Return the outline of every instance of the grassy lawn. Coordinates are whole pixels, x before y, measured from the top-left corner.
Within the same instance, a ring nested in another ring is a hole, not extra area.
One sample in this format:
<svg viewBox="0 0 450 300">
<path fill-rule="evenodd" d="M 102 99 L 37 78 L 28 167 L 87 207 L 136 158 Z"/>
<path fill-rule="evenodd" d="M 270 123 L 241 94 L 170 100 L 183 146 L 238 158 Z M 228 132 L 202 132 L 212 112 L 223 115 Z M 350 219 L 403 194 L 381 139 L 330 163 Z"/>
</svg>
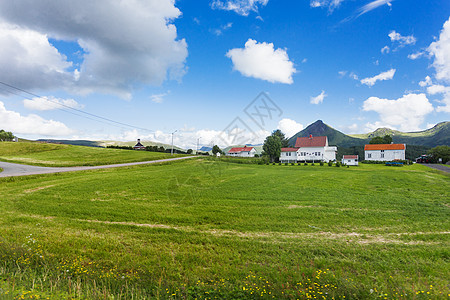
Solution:
<svg viewBox="0 0 450 300">
<path fill-rule="evenodd" d="M 0 160 L 7 162 L 28 164 L 29 165 L 59 167 L 84 166 L 91 166 L 133 162 L 146 161 L 168 158 L 173 157 L 167 153 L 141 151 L 136 151 L 117 149 L 88 147 L 58 144 L 35 143 L 27 142 L 13 143 L 15 142 L 0 142 Z"/>
<path fill-rule="evenodd" d="M 355 167 L 246 165 L 201 159 L 163 164 L 81 172 L 0 179 L 0 297 L 50 298 L 123 299 L 167 298 L 180 299 L 258 299 L 262 298 L 313 299 L 428 299 L 449 297 L 450 258 L 450 202 L 449 175 L 418 165 L 394 168 L 381 165 L 362 165 Z"/>
</svg>

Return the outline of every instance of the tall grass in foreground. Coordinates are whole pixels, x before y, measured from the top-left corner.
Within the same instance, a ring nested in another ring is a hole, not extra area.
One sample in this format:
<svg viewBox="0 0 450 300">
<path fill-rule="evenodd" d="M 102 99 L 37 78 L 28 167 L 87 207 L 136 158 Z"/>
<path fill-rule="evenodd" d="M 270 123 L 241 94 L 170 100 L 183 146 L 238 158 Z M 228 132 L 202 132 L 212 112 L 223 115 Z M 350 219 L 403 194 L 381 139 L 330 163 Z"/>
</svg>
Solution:
<svg viewBox="0 0 450 300">
<path fill-rule="evenodd" d="M 395 169 L 377 165 L 367 165 L 351 168 L 339 168 L 324 166 L 294 166 L 229 164 L 210 160 L 198 160 L 166 164 L 74 173 L 36 176 L 0 180 L 0 299 L 149 299 L 281 299 L 427 299 L 449 297 L 449 177 L 421 166 L 407 166 Z"/>
</svg>

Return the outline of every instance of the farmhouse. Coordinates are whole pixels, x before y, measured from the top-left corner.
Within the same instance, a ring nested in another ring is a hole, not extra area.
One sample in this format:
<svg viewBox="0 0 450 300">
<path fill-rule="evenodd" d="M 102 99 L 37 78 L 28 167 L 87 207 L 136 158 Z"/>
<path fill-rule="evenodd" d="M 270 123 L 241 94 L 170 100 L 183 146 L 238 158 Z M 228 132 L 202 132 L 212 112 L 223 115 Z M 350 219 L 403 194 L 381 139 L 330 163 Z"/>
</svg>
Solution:
<svg viewBox="0 0 450 300">
<path fill-rule="evenodd" d="M 137 138 L 137 144 L 132 148 L 135 150 L 145 150 L 145 146 L 142 145 L 139 138 L 138 140 Z"/>
<path fill-rule="evenodd" d="M 378 161 L 386 161 L 401 160 L 405 160 L 406 144 L 367 144 L 364 149 L 365 151 L 365 160 Z"/>
<path fill-rule="evenodd" d="M 358 155 L 343 155 L 341 162 L 344 165 L 348 165 L 357 166 L 358 164 Z"/>
<path fill-rule="evenodd" d="M 227 153 L 228 156 L 241 157 L 254 157 L 256 153 L 256 151 L 253 147 L 249 147 L 245 146 L 243 147 L 235 147 L 230 149 Z"/>
<path fill-rule="evenodd" d="M 280 162 L 284 162 L 314 161 L 333 161 L 336 159 L 336 155 L 337 147 L 329 146 L 327 136 L 314 137 L 311 135 L 308 137 L 298 137 L 295 144 L 295 147 L 291 148 L 281 148 Z"/>
</svg>

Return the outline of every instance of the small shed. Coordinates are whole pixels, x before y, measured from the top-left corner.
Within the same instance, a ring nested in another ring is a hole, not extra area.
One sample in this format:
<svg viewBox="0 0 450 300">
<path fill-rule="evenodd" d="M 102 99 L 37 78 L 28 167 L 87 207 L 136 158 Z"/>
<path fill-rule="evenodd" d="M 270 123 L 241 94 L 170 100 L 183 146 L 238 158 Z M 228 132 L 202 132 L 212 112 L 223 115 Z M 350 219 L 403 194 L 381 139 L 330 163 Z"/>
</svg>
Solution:
<svg viewBox="0 0 450 300">
<path fill-rule="evenodd" d="M 135 150 L 145 150 L 145 146 L 142 145 L 139 138 L 138 140 L 137 138 L 137 144 L 132 148 Z"/>
<path fill-rule="evenodd" d="M 343 155 L 341 162 L 343 165 L 356 166 L 358 165 L 358 155 Z"/>
</svg>

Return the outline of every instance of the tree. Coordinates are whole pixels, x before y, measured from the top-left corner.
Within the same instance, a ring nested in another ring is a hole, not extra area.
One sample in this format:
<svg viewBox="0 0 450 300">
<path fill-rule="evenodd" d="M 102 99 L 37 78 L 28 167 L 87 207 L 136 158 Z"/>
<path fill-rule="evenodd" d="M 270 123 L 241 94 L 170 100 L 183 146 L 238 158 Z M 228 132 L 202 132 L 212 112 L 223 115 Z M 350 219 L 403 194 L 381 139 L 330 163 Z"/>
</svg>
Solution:
<svg viewBox="0 0 450 300">
<path fill-rule="evenodd" d="M 0 130 L 0 141 L 12 141 L 14 138 L 14 134 L 13 136 L 12 132 L 7 132 L 3 130 Z"/>
<path fill-rule="evenodd" d="M 214 145 L 212 149 L 213 156 L 214 155 L 216 155 L 218 153 L 222 154 L 222 150 L 218 147 L 220 146 Z"/>
<path fill-rule="evenodd" d="M 284 133 L 279 129 L 273 131 L 272 136 L 278 136 L 281 142 L 281 147 L 287 147 L 289 146 L 288 139 L 286 138 Z"/>
<path fill-rule="evenodd" d="M 385 135 L 384 137 L 380 137 L 380 136 L 375 137 L 370 140 L 369 144 L 391 144 L 392 142 L 392 137 L 389 135 Z"/>
<path fill-rule="evenodd" d="M 281 141 L 279 137 L 274 135 L 269 135 L 271 136 L 266 137 L 263 147 L 264 153 L 270 157 L 270 161 L 273 162 L 280 157 L 282 144 L 281 145 Z"/>
<path fill-rule="evenodd" d="M 432 158 L 433 162 L 438 162 L 439 158 L 441 158 L 444 164 L 450 160 L 450 147 L 448 146 L 438 146 L 429 150 L 428 153 Z"/>
<path fill-rule="evenodd" d="M 192 149 L 188 149 L 187 152 L 187 154 L 192 154 L 193 152 L 193 150 Z"/>
</svg>

